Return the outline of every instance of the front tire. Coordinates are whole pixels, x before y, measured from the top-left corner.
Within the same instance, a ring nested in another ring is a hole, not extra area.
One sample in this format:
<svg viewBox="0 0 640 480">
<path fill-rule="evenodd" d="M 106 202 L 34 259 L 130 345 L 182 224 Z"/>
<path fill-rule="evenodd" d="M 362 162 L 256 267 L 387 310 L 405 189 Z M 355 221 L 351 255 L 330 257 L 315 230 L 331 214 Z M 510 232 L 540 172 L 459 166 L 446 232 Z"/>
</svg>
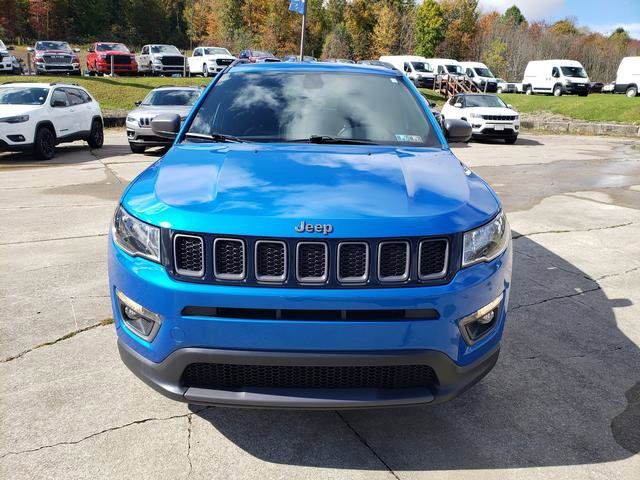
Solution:
<svg viewBox="0 0 640 480">
<path fill-rule="evenodd" d="M 628 87 L 625 93 L 625 94 L 628 98 L 632 98 L 637 96 L 638 92 L 638 87 L 634 86 L 629 86 L 631 87 Z"/>
<path fill-rule="evenodd" d="M 37 160 L 48 160 L 54 157 L 56 153 L 56 141 L 54 133 L 50 127 L 45 126 L 38 128 L 35 136 L 34 147 L 34 155 Z"/>
<path fill-rule="evenodd" d="M 515 144 L 517 140 L 517 135 L 516 137 L 512 137 L 506 138 L 504 139 L 505 143 L 511 145 Z"/>
<path fill-rule="evenodd" d="M 103 126 L 101 121 L 97 119 L 93 121 L 89 137 L 88 137 L 87 141 L 91 149 L 97 149 L 102 147 L 104 143 L 104 135 Z"/>
<path fill-rule="evenodd" d="M 147 148 L 143 145 L 139 145 L 131 143 L 130 144 L 130 148 L 132 152 L 132 153 L 139 154 L 144 154 L 146 149 Z"/>
<path fill-rule="evenodd" d="M 559 97 L 562 96 L 562 86 L 558 85 L 555 85 L 553 89 L 553 94 L 555 97 Z"/>
<path fill-rule="evenodd" d="M 531 85 L 527 85 L 525 88 L 525 94 L 528 95 L 533 95 L 534 93 Z"/>
</svg>

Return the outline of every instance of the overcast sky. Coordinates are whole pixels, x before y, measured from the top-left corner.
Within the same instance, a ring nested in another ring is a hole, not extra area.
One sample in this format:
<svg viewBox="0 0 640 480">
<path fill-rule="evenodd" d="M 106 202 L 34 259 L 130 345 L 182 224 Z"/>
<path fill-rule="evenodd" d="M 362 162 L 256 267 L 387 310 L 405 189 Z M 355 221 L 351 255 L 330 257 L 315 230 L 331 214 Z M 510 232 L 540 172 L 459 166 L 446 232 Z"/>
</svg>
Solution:
<svg viewBox="0 0 640 480">
<path fill-rule="evenodd" d="M 490 10 L 494 9 L 502 12 L 513 4 L 517 5 L 528 20 L 546 20 L 551 22 L 568 17 L 575 17 L 580 26 L 587 26 L 592 30 L 608 34 L 621 25 L 633 37 L 640 40 L 640 0 L 479 0 L 483 10 Z"/>
</svg>

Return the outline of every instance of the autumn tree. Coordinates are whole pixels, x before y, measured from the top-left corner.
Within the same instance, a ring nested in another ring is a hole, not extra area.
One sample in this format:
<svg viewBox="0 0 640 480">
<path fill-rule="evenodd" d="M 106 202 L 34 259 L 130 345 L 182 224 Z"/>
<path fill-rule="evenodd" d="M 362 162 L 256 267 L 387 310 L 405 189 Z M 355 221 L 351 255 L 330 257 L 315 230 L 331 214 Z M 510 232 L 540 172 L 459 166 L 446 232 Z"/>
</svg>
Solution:
<svg viewBox="0 0 640 480">
<path fill-rule="evenodd" d="M 370 50 L 372 34 L 376 20 L 374 8 L 376 3 L 368 0 L 354 0 L 347 5 L 345 12 L 345 24 L 351 43 L 351 48 L 353 56 L 358 59 L 368 58 Z"/>
<path fill-rule="evenodd" d="M 377 20 L 372 33 L 371 57 L 377 57 L 384 55 L 398 53 L 399 37 L 400 15 L 397 9 L 390 5 L 385 3 L 378 9 L 377 16 Z"/>
<path fill-rule="evenodd" d="M 479 14 L 478 9 L 478 0 L 442 0 L 440 3 L 444 13 L 444 17 L 447 25 L 444 36 L 444 40 L 439 49 L 442 55 L 453 59 L 464 60 L 469 57 L 475 37 Z"/>
<path fill-rule="evenodd" d="M 322 50 L 322 58 L 349 58 L 351 55 L 349 44 L 350 44 L 347 30 L 344 24 L 339 24 L 326 36 Z"/>
<path fill-rule="evenodd" d="M 436 48 L 444 38 L 445 28 L 445 22 L 442 9 L 439 3 L 434 0 L 425 0 L 416 8 L 415 17 L 415 48 L 416 54 L 428 57 L 434 56 Z"/>
</svg>

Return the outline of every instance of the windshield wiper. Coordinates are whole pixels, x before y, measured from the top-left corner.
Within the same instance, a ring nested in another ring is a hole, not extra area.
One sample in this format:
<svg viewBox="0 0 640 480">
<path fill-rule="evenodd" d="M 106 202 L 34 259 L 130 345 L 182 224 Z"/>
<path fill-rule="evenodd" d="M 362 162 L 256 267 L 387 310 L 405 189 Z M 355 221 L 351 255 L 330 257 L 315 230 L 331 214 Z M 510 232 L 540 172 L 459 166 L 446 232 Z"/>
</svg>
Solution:
<svg viewBox="0 0 640 480">
<path fill-rule="evenodd" d="M 292 140 L 290 142 L 303 142 L 321 144 L 335 144 L 374 145 L 377 143 L 369 140 L 348 138 L 326 136 L 328 135 L 312 135 L 306 139 Z"/>
<path fill-rule="evenodd" d="M 242 143 L 246 142 L 246 140 L 241 139 L 238 137 L 231 135 L 217 133 L 211 134 L 203 134 L 199 133 L 187 132 L 184 137 L 188 138 L 206 141 L 206 140 L 215 142 Z"/>
</svg>

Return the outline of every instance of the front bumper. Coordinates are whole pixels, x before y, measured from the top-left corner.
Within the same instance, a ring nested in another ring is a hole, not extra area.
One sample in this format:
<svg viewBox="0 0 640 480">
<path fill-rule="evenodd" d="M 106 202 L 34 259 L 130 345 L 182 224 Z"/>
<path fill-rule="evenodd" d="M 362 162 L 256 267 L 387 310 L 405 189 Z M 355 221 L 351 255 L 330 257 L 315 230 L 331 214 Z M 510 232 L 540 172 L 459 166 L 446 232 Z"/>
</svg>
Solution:
<svg viewBox="0 0 640 480">
<path fill-rule="evenodd" d="M 167 65 L 152 63 L 152 71 L 155 73 L 164 73 L 181 74 L 188 70 L 187 66 L 179 65 Z"/>
<path fill-rule="evenodd" d="M 40 63 L 35 63 L 35 68 L 37 73 L 70 73 L 79 72 L 80 69 L 79 64 L 62 64 Z"/>
<path fill-rule="evenodd" d="M 291 289 L 197 284 L 173 280 L 162 265 L 127 255 L 109 240 L 109 282 L 120 354 L 125 364 L 140 378 L 166 396 L 189 403 L 279 408 L 356 408 L 442 402 L 460 394 L 489 372 L 497 360 L 500 340 L 505 322 L 511 273 L 511 247 L 496 260 L 460 270 L 449 284 L 424 287 L 340 289 Z M 428 387 L 414 388 L 358 388 L 340 389 L 247 387 L 222 389 L 197 387 L 183 382 L 183 371 L 192 363 L 217 363 L 241 365 L 310 365 L 331 366 L 374 365 L 426 365 L 435 372 L 438 381 Z M 441 313 L 439 319 L 333 321 L 323 320 L 264 320 L 183 315 L 185 306 L 213 306 L 235 308 L 328 309 L 373 309 L 432 308 Z M 155 339 L 149 342 L 134 334 L 123 321 L 115 296 L 116 289 L 163 318 Z M 489 333 L 473 345 L 467 345 L 461 335 L 458 324 L 459 320 L 504 294 L 497 322 Z"/>
<path fill-rule="evenodd" d="M 129 64 L 113 64 L 113 72 L 118 74 L 127 73 L 138 73 L 138 67 L 136 63 Z M 111 64 L 104 61 L 97 61 L 95 67 L 96 65 L 96 71 L 100 73 L 111 73 Z"/>
<path fill-rule="evenodd" d="M 492 138 L 501 139 L 517 137 L 520 127 L 519 123 L 501 123 L 489 121 L 481 121 L 479 122 L 475 119 L 471 119 L 472 129 L 472 138 Z"/>
<path fill-rule="evenodd" d="M 587 84 L 572 83 L 568 83 L 563 85 L 563 92 L 567 94 L 589 94 L 589 85 Z"/>
<path fill-rule="evenodd" d="M 130 144 L 149 147 L 168 146 L 172 145 L 173 140 L 157 136 L 153 132 L 150 127 L 140 127 L 140 125 L 128 123 L 127 126 L 127 138 Z"/>
<path fill-rule="evenodd" d="M 434 86 L 434 81 L 435 81 L 434 77 L 418 77 L 414 79 L 414 83 L 416 87 L 423 88 L 433 88 Z"/>
</svg>

